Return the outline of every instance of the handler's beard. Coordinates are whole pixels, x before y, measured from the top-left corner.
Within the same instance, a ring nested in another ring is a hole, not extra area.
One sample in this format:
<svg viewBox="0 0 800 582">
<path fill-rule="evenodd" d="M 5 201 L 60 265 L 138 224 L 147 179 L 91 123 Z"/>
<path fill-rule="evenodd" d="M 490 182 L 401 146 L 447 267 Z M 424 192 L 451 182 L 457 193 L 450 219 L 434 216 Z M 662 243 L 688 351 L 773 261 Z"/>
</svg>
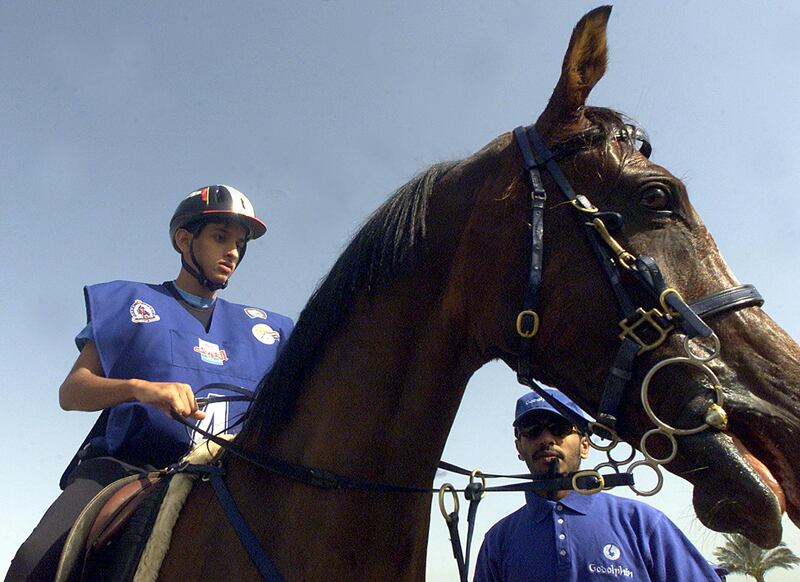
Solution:
<svg viewBox="0 0 800 582">
<path fill-rule="evenodd" d="M 559 458 L 553 458 L 548 464 L 548 469 L 544 472 L 538 472 L 530 471 L 534 476 L 541 479 L 550 479 L 580 470 L 581 458 L 579 449 L 573 456 L 565 455 L 563 459 Z M 545 495 L 547 499 L 556 500 L 556 491 L 547 491 Z M 565 469 L 563 473 L 559 471 L 562 461 Z"/>
</svg>

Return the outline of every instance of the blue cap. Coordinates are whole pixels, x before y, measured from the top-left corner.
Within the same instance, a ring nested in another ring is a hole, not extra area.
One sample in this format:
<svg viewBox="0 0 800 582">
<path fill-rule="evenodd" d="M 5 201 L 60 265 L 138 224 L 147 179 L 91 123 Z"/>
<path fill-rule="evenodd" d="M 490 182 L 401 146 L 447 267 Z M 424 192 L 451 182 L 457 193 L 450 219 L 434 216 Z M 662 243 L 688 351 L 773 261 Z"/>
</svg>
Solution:
<svg viewBox="0 0 800 582">
<path fill-rule="evenodd" d="M 515 416 L 513 426 L 518 427 L 522 418 L 527 414 L 534 411 L 546 411 L 563 417 L 565 416 L 558 411 L 541 396 L 535 392 L 531 391 L 518 398 L 516 403 Z M 551 388 L 542 388 L 542 390 L 552 396 L 573 411 L 579 416 L 588 421 L 592 421 L 582 409 L 559 390 Z"/>
</svg>

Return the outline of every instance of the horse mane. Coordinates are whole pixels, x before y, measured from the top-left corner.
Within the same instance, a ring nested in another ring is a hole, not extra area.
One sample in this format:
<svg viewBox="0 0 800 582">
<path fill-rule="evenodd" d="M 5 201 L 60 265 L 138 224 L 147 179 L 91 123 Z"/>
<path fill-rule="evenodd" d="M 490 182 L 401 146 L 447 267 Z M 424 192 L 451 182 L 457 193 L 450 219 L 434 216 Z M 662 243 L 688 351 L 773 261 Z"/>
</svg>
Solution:
<svg viewBox="0 0 800 582">
<path fill-rule="evenodd" d="M 249 417 L 258 421 L 247 422 L 242 430 L 242 438 L 247 433 L 265 428 L 259 435 L 262 441 L 275 431 L 280 423 L 290 418 L 298 396 L 298 390 L 314 366 L 324 346 L 349 315 L 359 294 L 366 290 L 374 291 L 386 283 L 412 269 L 426 234 L 426 222 L 428 202 L 436 182 L 460 161 L 449 161 L 432 165 L 394 192 L 386 202 L 373 212 L 350 242 L 325 278 L 314 292 L 301 313 L 290 337 L 273 367 L 262 380 Z"/>
<path fill-rule="evenodd" d="M 414 265 L 425 237 L 428 202 L 437 181 L 461 161 L 449 161 L 433 165 L 394 192 L 367 220 L 350 242 L 325 278 L 314 292 L 298 318 L 295 328 L 273 367 L 262 380 L 247 423 L 242 430 L 242 440 L 254 432 L 259 433 L 259 442 L 264 443 L 293 413 L 301 386 L 313 368 L 325 345 L 350 313 L 358 296 L 366 290 L 373 292 L 394 278 L 406 274 Z M 630 124 L 630 120 L 618 112 L 605 108 L 587 107 L 584 113 L 593 125 L 592 129 L 566 139 L 557 145 L 571 149 L 579 150 L 598 146 L 598 135 L 604 142 L 604 150 L 610 151 L 619 130 Z"/>
</svg>

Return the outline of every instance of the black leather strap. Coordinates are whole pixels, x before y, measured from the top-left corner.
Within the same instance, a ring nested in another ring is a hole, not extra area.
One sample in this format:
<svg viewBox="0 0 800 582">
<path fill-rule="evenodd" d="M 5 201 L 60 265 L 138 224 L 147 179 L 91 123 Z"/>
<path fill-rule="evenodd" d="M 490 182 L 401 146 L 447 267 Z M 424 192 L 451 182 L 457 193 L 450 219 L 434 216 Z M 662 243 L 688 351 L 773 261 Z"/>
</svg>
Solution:
<svg viewBox="0 0 800 582">
<path fill-rule="evenodd" d="M 755 287 L 750 284 L 745 284 L 719 291 L 706 296 L 690 304 L 691 309 L 700 317 L 712 317 L 721 313 L 733 310 L 756 306 L 760 307 L 764 304 L 764 299 Z"/>
<path fill-rule="evenodd" d="M 618 410 L 627 385 L 632 377 L 635 359 L 640 349 L 639 344 L 629 338 L 624 338 L 615 357 L 613 365 L 607 374 L 604 389 L 596 418 L 599 423 L 610 429 L 615 430 L 618 417 Z M 613 435 L 599 427 L 595 427 L 594 432 L 606 439 L 612 439 Z"/>
</svg>

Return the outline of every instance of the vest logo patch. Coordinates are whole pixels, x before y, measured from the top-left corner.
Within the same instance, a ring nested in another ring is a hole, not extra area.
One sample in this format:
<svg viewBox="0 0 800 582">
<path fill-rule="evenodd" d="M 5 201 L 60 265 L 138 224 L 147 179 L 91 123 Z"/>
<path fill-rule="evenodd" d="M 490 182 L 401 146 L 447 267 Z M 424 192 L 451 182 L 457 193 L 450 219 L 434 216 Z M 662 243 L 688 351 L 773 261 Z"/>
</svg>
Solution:
<svg viewBox="0 0 800 582">
<path fill-rule="evenodd" d="M 608 543 L 603 548 L 603 554 L 606 558 L 610 560 L 615 561 L 620 557 L 621 551 L 619 547 L 612 543 Z"/>
<path fill-rule="evenodd" d="M 136 299 L 131 305 L 129 310 L 131 317 L 131 321 L 134 323 L 150 323 L 159 321 L 160 317 L 152 306 L 138 299 Z"/>
<path fill-rule="evenodd" d="M 198 345 L 193 348 L 196 353 L 200 354 L 202 361 L 214 365 L 222 366 L 225 361 L 229 360 L 225 350 L 220 350 L 219 345 L 198 338 Z"/>
<path fill-rule="evenodd" d="M 276 331 L 266 324 L 261 323 L 253 326 L 252 333 L 257 340 L 266 345 L 271 345 L 280 340 L 280 334 Z"/>
<path fill-rule="evenodd" d="M 267 315 L 266 312 L 258 308 L 249 307 L 244 309 L 245 314 L 252 319 L 267 319 Z"/>
</svg>

